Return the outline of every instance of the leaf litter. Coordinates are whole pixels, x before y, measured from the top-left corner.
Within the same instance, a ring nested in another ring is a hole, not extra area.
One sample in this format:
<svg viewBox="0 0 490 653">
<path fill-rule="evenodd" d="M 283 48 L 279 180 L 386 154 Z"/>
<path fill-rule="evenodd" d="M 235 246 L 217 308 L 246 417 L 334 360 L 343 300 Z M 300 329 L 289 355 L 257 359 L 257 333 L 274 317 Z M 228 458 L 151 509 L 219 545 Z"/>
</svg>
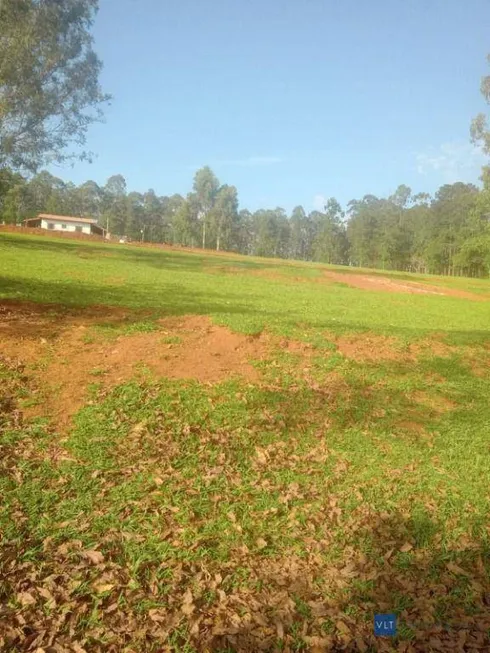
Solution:
<svg viewBox="0 0 490 653">
<path fill-rule="evenodd" d="M 490 619 L 487 601 L 490 591 L 488 557 L 479 539 L 469 534 L 423 546 L 416 540 L 410 502 L 399 501 L 383 512 L 369 496 L 370 480 L 352 477 L 350 462 L 318 427 L 319 395 L 332 433 L 336 429 L 335 398 L 297 380 L 298 391 L 286 391 L 279 379 L 276 389 L 257 390 L 257 385 L 220 399 L 210 386 L 197 386 L 177 381 L 157 385 L 145 381 L 102 392 L 99 403 L 85 408 L 65 443 L 67 456 L 45 461 L 45 451 L 52 451 L 58 432 L 41 429 L 23 417 L 15 398 L 27 382 L 23 366 L 8 358 L 10 402 L 2 402 L 2 487 L 9 499 L 0 548 L 0 649 L 11 651 L 90 651 L 267 650 L 426 651 L 428 643 L 433 650 L 489 650 Z M 372 632 L 372 614 L 395 609 L 406 630 L 393 642 L 375 639 Z M 291 399 L 297 392 L 311 403 L 296 412 Z M 30 514 L 36 496 L 52 497 Z M 87 499 L 71 509 L 83 490 Z M 307 408 L 318 411 L 312 421 Z"/>
</svg>

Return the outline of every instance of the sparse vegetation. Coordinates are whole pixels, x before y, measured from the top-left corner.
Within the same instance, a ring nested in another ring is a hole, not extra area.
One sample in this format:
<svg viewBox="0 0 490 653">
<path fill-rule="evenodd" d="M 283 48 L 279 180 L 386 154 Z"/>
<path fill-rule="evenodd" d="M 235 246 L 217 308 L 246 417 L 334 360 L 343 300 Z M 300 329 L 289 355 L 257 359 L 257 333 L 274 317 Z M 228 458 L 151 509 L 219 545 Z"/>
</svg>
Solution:
<svg viewBox="0 0 490 653">
<path fill-rule="evenodd" d="M 393 651 L 448 650 L 457 643 L 469 650 L 487 650 L 489 633 L 488 426 L 490 422 L 490 331 L 487 282 L 404 276 L 402 280 L 468 293 L 468 297 L 359 289 L 328 279 L 325 267 L 200 254 L 93 245 L 2 235 L 0 239 L 0 326 L 2 337 L 0 416 L 0 599 L 0 648 L 24 652 L 33 643 L 47 649 L 50 641 L 75 650 L 222 651 L 291 650 L 380 650 L 371 630 L 374 612 L 397 612 L 400 624 Z M 43 402 L 28 405 L 62 368 L 76 379 L 80 402 L 66 421 L 57 421 L 55 409 L 43 414 Z M 196 369 L 206 355 L 215 362 L 213 382 L 203 382 Z M 171 372 L 174 359 L 187 364 L 187 376 L 165 377 L 165 364 Z M 129 283 L 109 286 L 104 279 L 120 276 L 122 267 Z M 122 369 L 124 351 L 135 366 Z M 185 313 L 203 316 L 186 323 Z M 225 357 L 217 355 L 229 336 Z"/>
</svg>

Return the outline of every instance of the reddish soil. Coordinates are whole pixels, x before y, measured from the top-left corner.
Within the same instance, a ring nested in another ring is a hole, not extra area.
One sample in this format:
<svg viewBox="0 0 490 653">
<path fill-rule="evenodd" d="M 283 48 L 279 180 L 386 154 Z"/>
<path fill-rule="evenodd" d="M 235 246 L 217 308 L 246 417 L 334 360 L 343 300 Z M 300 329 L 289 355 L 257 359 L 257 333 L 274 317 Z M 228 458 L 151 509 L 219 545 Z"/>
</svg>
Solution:
<svg viewBox="0 0 490 653">
<path fill-rule="evenodd" d="M 410 395 L 411 399 L 416 403 L 428 408 L 436 414 L 441 414 L 453 410 L 456 405 L 455 403 L 445 397 L 421 391 L 417 391 Z"/>
<path fill-rule="evenodd" d="M 465 291 L 456 289 L 429 285 L 410 281 L 397 281 L 393 279 L 379 275 L 369 275 L 338 272 L 328 270 L 323 272 L 327 278 L 333 281 L 347 284 L 353 287 L 366 290 L 407 293 L 414 294 L 449 296 L 475 300 L 476 301 L 486 301 L 488 297 Z"/>
<path fill-rule="evenodd" d="M 101 323 L 122 328 L 147 317 L 148 311 L 137 312 L 118 307 L 94 306 L 83 309 L 69 309 L 59 306 L 2 300 L 0 304 L 0 355 L 24 362 L 32 384 L 30 391 L 37 404 L 24 409 L 27 415 L 48 416 L 62 431 L 70 424 L 71 418 L 88 400 L 87 390 L 90 385 L 98 384 L 107 389 L 134 378 L 142 378 L 147 373 L 157 378 L 192 379 L 207 383 L 214 383 L 236 376 L 251 381 L 259 381 L 259 374 L 250 361 L 264 359 L 277 346 L 289 352 L 301 355 L 306 361 L 316 352 L 310 344 L 264 335 L 253 337 L 234 333 L 223 327 L 214 325 L 208 317 L 200 316 L 169 317 L 159 321 L 159 329 L 148 333 L 119 334 L 111 337 L 91 328 Z M 454 349 L 435 336 L 404 347 L 396 338 L 367 333 L 337 336 L 330 335 L 339 352 L 346 357 L 360 362 L 397 361 L 414 362 L 425 355 L 450 356 Z M 488 359 L 482 361 L 481 352 L 478 358 L 483 371 L 488 373 Z M 416 403 L 425 404 L 424 397 L 413 397 Z M 437 412 L 444 407 L 431 405 Z M 308 364 L 303 371 L 308 376 Z M 469 365 L 476 362 L 468 358 Z"/>
<path fill-rule="evenodd" d="M 97 308 L 93 307 L 85 312 L 69 311 L 52 315 L 53 307 L 26 304 L 18 305 L 4 303 L 0 305 L 0 355 L 18 358 L 26 364 L 37 388 L 33 395 L 40 403 L 26 410 L 26 414 L 48 416 L 60 427 L 66 427 L 74 413 L 87 401 L 87 386 L 99 382 L 104 387 L 111 387 L 149 372 L 156 377 L 191 379 L 213 383 L 238 375 L 249 380 L 256 380 L 259 374 L 249 361 L 262 358 L 267 348 L 267 338 L 263 336 L 257 338 L 233 333 L 224 327 L 213 325 L 208 317 L 195 316 L 164 319 L 160 321 L 161 331 L 118 336 L 113 341 L 99 335 L 93 336 L 88 327 L 98 322 L 121 324 L 127 320 L 130 311 Z"/>
<path fill-rule="evenodd" d="M 396 338 L 381 336 L 373 334 L 364 334 L 362 335 L 354 335 L 340 336 L 335 339 L 335 343 L 339 352 L 346 357 L 361 362 L 387 360 L 398 360 L 411 357 L 410 351 L 402 352 L 396 348 Z"/>
<path fill-rule="evenodd" d="M 436 336 L 403 346 L 396 338 L 367 333 L 338 336 L 331 336 L 339 352 L 346 357 L 361 362 L 394 361 L 415 361 L 424 356 L 448 357 L 456 350 Z"/>
<path fill-rule="evenodd" d="M 426 434 L 424 426 L 419 422 L 411 420 L 400 420 L 396 425 L 398 429 L 421 435 Z"/>
</svg>

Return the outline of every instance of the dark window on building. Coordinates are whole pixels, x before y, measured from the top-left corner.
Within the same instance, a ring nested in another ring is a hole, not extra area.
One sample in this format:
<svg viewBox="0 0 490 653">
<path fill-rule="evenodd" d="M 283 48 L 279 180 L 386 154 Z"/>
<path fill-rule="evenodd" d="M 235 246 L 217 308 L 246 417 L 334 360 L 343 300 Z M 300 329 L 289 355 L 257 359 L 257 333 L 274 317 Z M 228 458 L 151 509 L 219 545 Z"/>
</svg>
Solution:
<svg viewBox="0 0 490 653">
<path fill-rule="evenodd" d="M 76 226 L 75 229 L 76 232 L 82 232 L 82 227 L 80 226 Z"/>
<path fill-rule="evenodd" d="M 66 229 L 67 227 L 67 225 L 65 224 L 63 224 L 61 225 L 62 229 Z"/>
<path fill-rule="evenodd" d="M 52 223 L 48 223 L 48 229 L 54 229 L 54 224 Z"/>
</svg>

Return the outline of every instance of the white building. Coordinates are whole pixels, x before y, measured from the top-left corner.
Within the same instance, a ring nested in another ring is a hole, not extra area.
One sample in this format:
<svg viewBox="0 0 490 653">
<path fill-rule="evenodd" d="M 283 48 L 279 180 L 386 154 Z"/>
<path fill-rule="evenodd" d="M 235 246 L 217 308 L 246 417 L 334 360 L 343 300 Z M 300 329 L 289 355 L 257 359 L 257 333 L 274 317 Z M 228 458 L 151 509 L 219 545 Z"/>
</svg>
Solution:
<svg viewBox="0 0 490 653">
<path fill-rule="evenodd" d="M 95 219 L 69 216 L 63 216 L 48 214 L 39 214 L 36 218 L 32 218 L 24 220 L 24 226 L 38 228 L 56 231 L 73 232 L 105 237 L 107 231 L 99 226 Z"/>
</svg>

